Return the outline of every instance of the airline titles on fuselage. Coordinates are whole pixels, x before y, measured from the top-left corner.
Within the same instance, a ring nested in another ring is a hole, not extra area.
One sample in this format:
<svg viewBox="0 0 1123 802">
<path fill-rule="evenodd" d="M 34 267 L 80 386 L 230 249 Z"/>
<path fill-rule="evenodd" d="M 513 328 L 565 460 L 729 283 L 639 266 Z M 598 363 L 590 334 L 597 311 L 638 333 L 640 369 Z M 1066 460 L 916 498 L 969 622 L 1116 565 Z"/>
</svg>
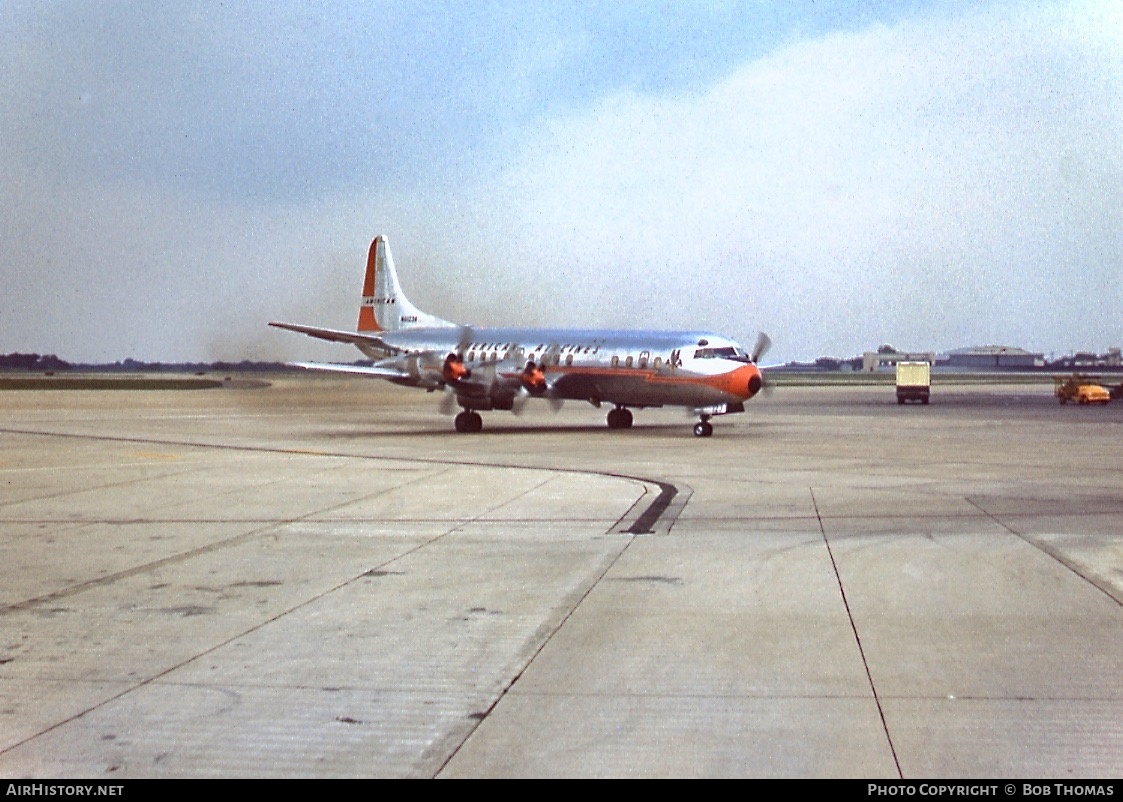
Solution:
<svg viewBox="0 0 1123 802">
<path fill-rule="evenodd" d="M 467 364 L 494 363 L 512 359 L 533 362 L 543 367 L 554 366 L 572 366 L 575 361 L 605 365 L 615 368 L 631 368 L 660 370 L 664 367 L 673 370 L 683 366 L 683 348 L 672 348 L 665 354 L 652 354 L 651 349 L 610 346 L 604 339 L 581 343 L 539 343 L 527 345 L 516 342 L 481 341 L 462 341 L 449 349 Z M 735 347 L 706 348 L 708 341 L 700 339 L 691 354 L 694 359 L 731 358 L 744 358 Z M 429 350 L 425 347 L 417 349 L 405 348 L 405 352 Z"/>
</svg>

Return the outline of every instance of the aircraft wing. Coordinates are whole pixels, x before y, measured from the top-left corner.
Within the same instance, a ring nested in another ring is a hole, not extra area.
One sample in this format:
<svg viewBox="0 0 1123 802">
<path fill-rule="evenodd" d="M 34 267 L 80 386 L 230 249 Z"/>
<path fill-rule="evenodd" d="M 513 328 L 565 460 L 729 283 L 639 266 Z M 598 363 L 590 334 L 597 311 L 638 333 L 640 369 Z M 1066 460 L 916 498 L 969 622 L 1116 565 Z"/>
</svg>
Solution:
<svg viewBox="0 0 1123 802">
<path fill-rule="evenodd" d="M 430 389 L 435 389 L 443 386 L 451 380 L 443 376 L 441 351 L 426 351 L 407 354 L 379 361 L 370 366 L 334 363 L 306 362 L 295 362 L 285 363 L 291 366 L 311 370 L 344 374 L 354 374 L 390 380 L 402 384 Z"/>
<path fill-rule="evenodd" d="M 348 343 L 356 345 L 363 344 L 371 344 L 385 349 L 385 344 L 376 334 L 363 332 L 352 332 L 295 324 L 276 322 L 269 322 L 270 326 L 293 331 L 325 340 Z"/>
<path fill-rule="evenodd" d="M 396 367 L 380 366 L 375 365 L 371 366 L 353 365 L 330 363 L 302 362 L 288 362 L 287 365 L 304 369 L 336 373 L 357 374 L 390 379 L 411 379 L 409 372 Z"/>
</svg>

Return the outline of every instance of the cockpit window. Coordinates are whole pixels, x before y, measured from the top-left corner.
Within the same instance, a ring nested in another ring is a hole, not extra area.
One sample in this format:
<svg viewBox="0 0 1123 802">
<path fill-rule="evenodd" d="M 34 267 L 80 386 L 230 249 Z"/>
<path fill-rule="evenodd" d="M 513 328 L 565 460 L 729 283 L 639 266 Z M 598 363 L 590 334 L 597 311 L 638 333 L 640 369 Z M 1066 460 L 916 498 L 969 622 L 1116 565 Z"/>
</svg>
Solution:
<svg viewBox="0 0 1123 802">
<path fill-rule="evenodd" d="M 737 351 L 735 347 L 717 347 L 713 348 L 701 348 L 695 351 L 694 358 L 698 359 L 721 358 L 733 358 L 737 356 Z"/>
</svg>

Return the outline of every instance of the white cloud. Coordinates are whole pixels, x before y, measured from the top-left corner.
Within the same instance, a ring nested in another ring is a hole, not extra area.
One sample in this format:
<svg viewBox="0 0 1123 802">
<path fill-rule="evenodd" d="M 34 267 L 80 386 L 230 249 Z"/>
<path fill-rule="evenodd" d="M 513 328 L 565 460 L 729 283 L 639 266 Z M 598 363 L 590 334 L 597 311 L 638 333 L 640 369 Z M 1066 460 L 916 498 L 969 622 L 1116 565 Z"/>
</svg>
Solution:
<svg viewBox="0 0 1123 802">
<path fill-rule="evenodd" d="M 1046 349 L 1110 346 L 1123 340 L 1115 312 L 1123 301 L 1120 269 L 1123 196 L 1123 13 L 1115 3 L 1057 7 L 1006 6 L 956 19 L 912 22 L 802 42 L 745 66 L 702 95 L 662 97 L 625 94 L 605 99 L 585 114 L 549 121 L 492 189 L 475 191 L 481 217 L 496 220 L 490 233 L 504 285 L 532 273 L 534 308 L 555 309 L 557 322 L 662 326 L 706 325 L 751 340 L 754 325 L 771 330 L 785 356 L 848 355 L 887 340 L 907 347 L 944 348 L 995 341 Z"/>
<path fill-rule="evenodd" d="M 221 16 L 170 21 L 171 34 L 142 5 L 128 8 L 143 23 L 124 30 L 103 20 L 94 31 L 122 31 L 112 47 L 88 36 L 84 20 L 60 11 L 43 23 L 29 5 L 4 57 L 22 79 L 0 89 L 0 253 L 5 291 L 0 300 L 0 350 L 52 351 L 67 359 L 352 358 L 356 353 L 265 328 L 276 318 L 341 327 L 352 326 L 366 247 L 374 233 L 389 233 L 405 286 L 415 303 L 440 316 L 472 323 L 711 328 L 751 342 L 758 327 L 770 331 L 778 359 L 850 355 L 885 341 L 915 349 L 997 342 L 1045 350 L 1102 349 L 1123 343 L 1118 317 L 1123 291 L 1123 6 L 1106 2 L 996 4 L 982 11 L 885 24 L 793 42 L 705 84 L 714 62 L 682 81 L 614 81 L 585 62 L 645 69 L 598 43 L 595 20 L 550 47 L 548 32 L 569 30 L 559 19 L 538 20 L 521 40 L 500 33 L 458 41 L 456 19 L 432 36 L 405 11 L 389 35 L 357 8 L 343 27 L 362 33 L 333 49 L 339 30 L 317 38 L 314 16 L 274 23 L 279 42 L 256 35 L 256 20 Z M 677 86 L 666 93 L 612 90 L 624 86 Z M 186 44 L 195 24 L 210 33 L 196 49 Z M 188 81 L 197 63 L 206 80 Z"/>
</svg>

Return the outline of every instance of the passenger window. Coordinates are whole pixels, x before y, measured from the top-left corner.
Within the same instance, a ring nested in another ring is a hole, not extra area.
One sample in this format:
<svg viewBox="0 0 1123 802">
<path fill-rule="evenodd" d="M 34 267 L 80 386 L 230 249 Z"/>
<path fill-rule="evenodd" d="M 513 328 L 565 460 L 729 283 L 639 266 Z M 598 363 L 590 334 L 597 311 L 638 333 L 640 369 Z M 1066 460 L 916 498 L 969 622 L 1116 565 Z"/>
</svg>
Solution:
<svg viewBox="0 0 1123 802">
<path fill-rule="evenodd" d="M 565 359 L 565 363 L 567 366 L 571 366 L 573 362 L 573 356 L 572 354 L 568 354 Z"/>
<path fill-rule="evenodd" d="M 611 360 L 611 365 L 614 369 L 619 366 L 619 355 L 614 355 Z"/>
<path fill-rule="evenodd" d="M 662 361 L 661 357 L 656 357 L 653 362 L 653 366 L 656 370 L 660 369 L 662 365 Z"/>
<path fill-rule="evenodd" d="M 633 357 L 629 355 L 626 359 L 625 365 L 628 369 L 629 368 L 633 367 Z"/>
</svg>

